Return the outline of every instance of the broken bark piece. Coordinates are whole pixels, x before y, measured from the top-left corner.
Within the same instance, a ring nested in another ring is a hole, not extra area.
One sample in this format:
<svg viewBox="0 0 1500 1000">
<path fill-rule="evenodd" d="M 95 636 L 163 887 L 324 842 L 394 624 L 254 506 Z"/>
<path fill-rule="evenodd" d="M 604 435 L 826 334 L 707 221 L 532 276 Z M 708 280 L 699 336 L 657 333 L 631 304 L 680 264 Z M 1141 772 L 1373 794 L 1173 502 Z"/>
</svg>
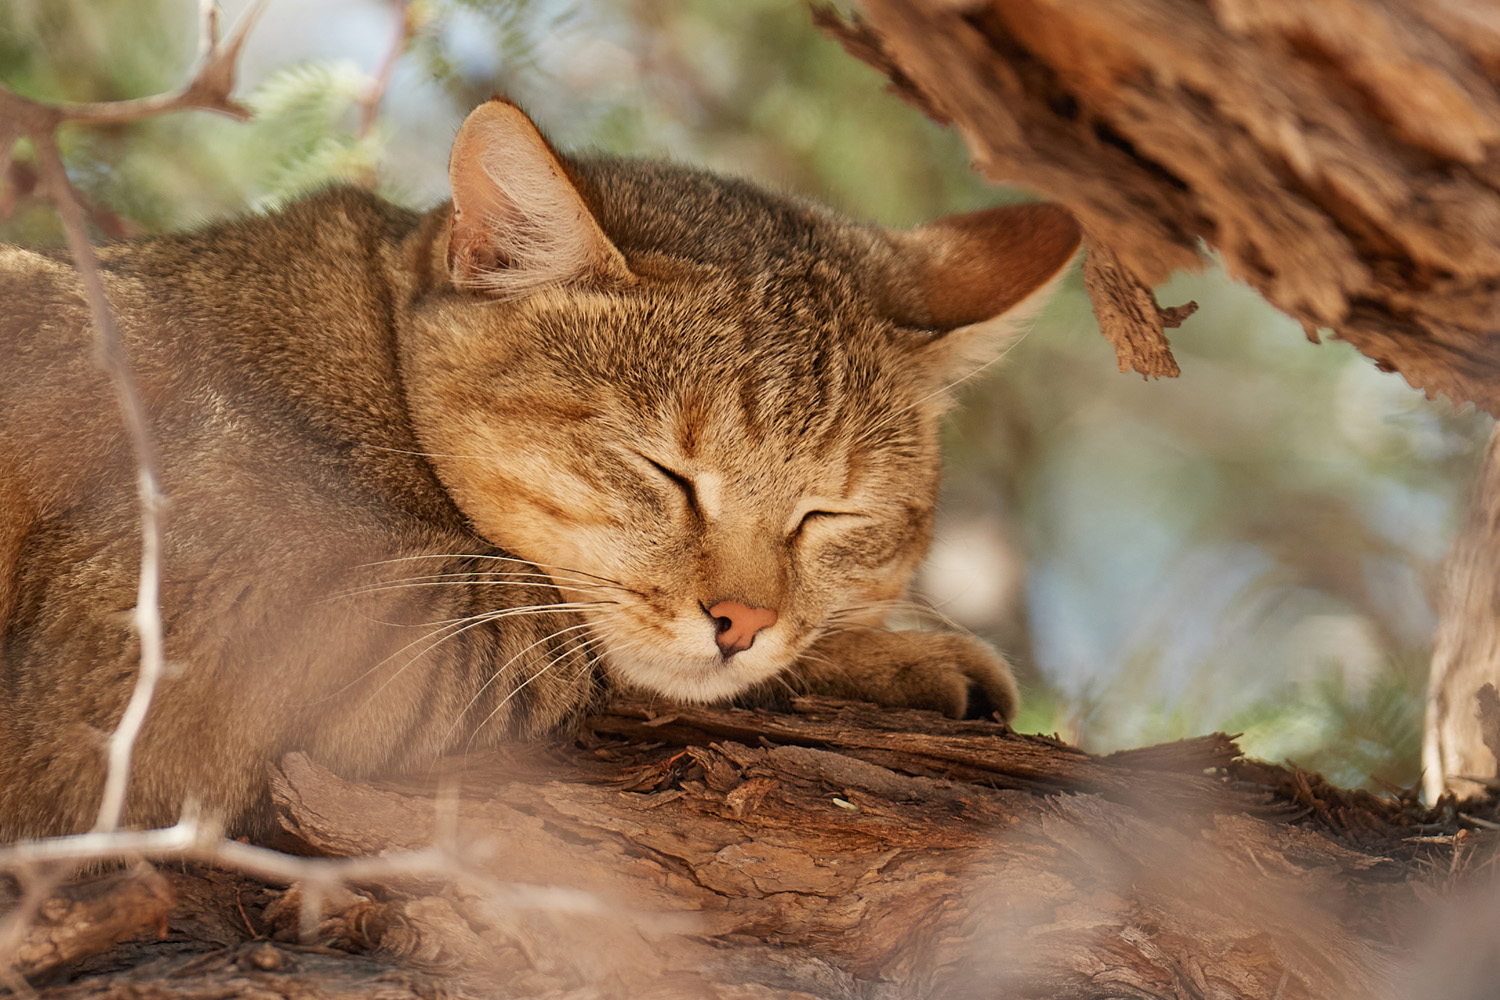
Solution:
<svg viewBox="0 0 1500 1000">
<path fill-rule="evenodd" d="M 42 904 L 15 956 L 14 969 L 21 975 L 33 980 L 62 966 L 105 951 L 126 940 L 146 934 L 165 936 L 176 896 L 166 878 L 150 866 L 142 865 L 134 868 L 68 884 L 57 889 Z"/>
<path fill-rule="evenodd" d="M 1084 261 L 1084 280 L 1101 331 L 1116 349 L 1118 368 L 1122 373 L 1133 369 L 1144 377 L 1177 377 L 1181 372 L 1163 332 L 1165 328 L 1178 326 L 1198 308 L 1194 302 L 1165 309 L 1160 307 L 1152 291 L 1124 269 L 1118 258 L 1105 247 L 1091 242 Z"/>
</svg>

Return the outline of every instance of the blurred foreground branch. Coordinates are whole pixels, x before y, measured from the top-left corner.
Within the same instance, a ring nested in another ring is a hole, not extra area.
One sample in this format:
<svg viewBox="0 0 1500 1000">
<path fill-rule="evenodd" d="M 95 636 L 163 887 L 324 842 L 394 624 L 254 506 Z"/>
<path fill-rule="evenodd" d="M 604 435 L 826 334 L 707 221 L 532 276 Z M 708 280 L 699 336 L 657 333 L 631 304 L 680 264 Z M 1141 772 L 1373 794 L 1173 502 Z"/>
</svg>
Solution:
<svg viewBox="0 0 1500 1000">
<path fill-rule="evenodd" d="M 134 692 L 108 744 L 108 772 L 95 830 L 112 832 L 120 822 L 134 745 L 163 669 L 163 639 L 159 606 L 161 517 L 164 504 L 156 450 L 128 357 L 115 325 L 97 260 L 87 235 L 85 202 L 70 182 L 56 140 L 56 130 L 63 124 L 111 125 L 125 123 L 180 110 L 205 109 L 248 120 L 251 113 L 232 99 L 236 60 L 264 2 L 252 7 L 226 43 L 219 43 L 217 7 L 210 0 L 200 2 L 201 34 L 199 65 L 190 81 L 176 92 L 128 101 L 48 104 L 25 98 L 0 87 L 0 175 L 17 179 L 9 164 L 16 141 L 23 136 L 32 142 L 37 158 L 36 190 L 55 206 L 89 304 L 93 321 L 97 362 L 110 375 L 136 463 L 142 537 L 141 569 L 133 621 L 140 644 L 140 668 Z"/>
</svg>

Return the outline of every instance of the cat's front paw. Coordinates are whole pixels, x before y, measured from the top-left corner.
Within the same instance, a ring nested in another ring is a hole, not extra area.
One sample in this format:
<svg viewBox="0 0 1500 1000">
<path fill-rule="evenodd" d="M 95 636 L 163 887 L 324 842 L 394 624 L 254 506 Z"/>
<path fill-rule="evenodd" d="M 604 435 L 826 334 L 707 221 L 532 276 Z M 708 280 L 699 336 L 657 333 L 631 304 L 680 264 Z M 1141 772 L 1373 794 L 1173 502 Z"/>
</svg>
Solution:
<svg viewBox="0 0 1500 1000">
<path fill-rule="evenodd" d="M 840 630 L 816 642 L 793 667 L 788 678 L 794 686 L 807 693 L 874 702 L 884 705 L 934 710 L 953 718 L 984 718 L 997 714 L 1006 722 L 1012 720 L 1020 703 L 1016 685 L 1005 659 L 986 643 L 969 635 L 861 628 Z"/>
</svg>

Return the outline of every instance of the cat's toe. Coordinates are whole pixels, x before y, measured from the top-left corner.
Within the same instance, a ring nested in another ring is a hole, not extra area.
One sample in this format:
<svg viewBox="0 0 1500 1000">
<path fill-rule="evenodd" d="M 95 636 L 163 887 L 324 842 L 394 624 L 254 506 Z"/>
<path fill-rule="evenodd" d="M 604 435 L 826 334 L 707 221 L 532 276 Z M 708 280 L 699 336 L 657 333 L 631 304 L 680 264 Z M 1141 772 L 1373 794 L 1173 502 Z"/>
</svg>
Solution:
<svg viewBox="0 0 1500 1000">
<path fill-rule="evenodd" d="M 940 710 L 951 718 L 974 719 L 996 719 L 1008 723 L 1015 715 L 1019 705 L 1018 691 L 1009 667 L 1003 658 L 988 644 L 968 636 L 952 634 L 926 636 L 926 656 L 921 666 L 928 671 L 946 676 L 957 683 L 961 696 Z"/>
<path fill-rule="evenodd" d="M 1014 680 L 1004 659 L 987 644 L 970 636 L 950 633 L 900 632 L 871 629 L 840 632 L 818 647 L 819 654 L 800 663 L 795 675 L 802 691 L 871 701 L 888 706 L 932 710 L 952 718 L 996 718 L 1007 723 L 1014 716 L 1020 701 Z"/>
<path fill-rule="evenodd" d="M 1014 682 L 1008 670 L 1001 675 L 977 678 L 970 676 L 966 677 L 966 696 L 961 717 L 965 719 L 985 719 L 996 718 L 1007 723 L 1015 717 L 1019 702 Z"/>
</svg>

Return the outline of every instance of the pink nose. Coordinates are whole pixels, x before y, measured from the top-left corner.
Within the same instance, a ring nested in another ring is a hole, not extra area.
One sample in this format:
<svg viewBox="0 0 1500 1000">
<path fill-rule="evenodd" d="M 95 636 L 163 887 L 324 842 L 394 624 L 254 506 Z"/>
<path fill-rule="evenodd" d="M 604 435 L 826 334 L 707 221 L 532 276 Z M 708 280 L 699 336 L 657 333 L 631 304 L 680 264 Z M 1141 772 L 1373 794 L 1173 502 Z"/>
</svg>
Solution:
<svg viewBox="0 0 1500 1000">
<path fill-rule="evenodd" d="M 722 652 L 727 656 L 749 649 L 759 631 L 775 624 L 778 618 L 776 610 L 748 606 L 738 601 L 721 601 L 706 610 L 715 619 L 718 630 L 716 641 Z"/>
</svg>

